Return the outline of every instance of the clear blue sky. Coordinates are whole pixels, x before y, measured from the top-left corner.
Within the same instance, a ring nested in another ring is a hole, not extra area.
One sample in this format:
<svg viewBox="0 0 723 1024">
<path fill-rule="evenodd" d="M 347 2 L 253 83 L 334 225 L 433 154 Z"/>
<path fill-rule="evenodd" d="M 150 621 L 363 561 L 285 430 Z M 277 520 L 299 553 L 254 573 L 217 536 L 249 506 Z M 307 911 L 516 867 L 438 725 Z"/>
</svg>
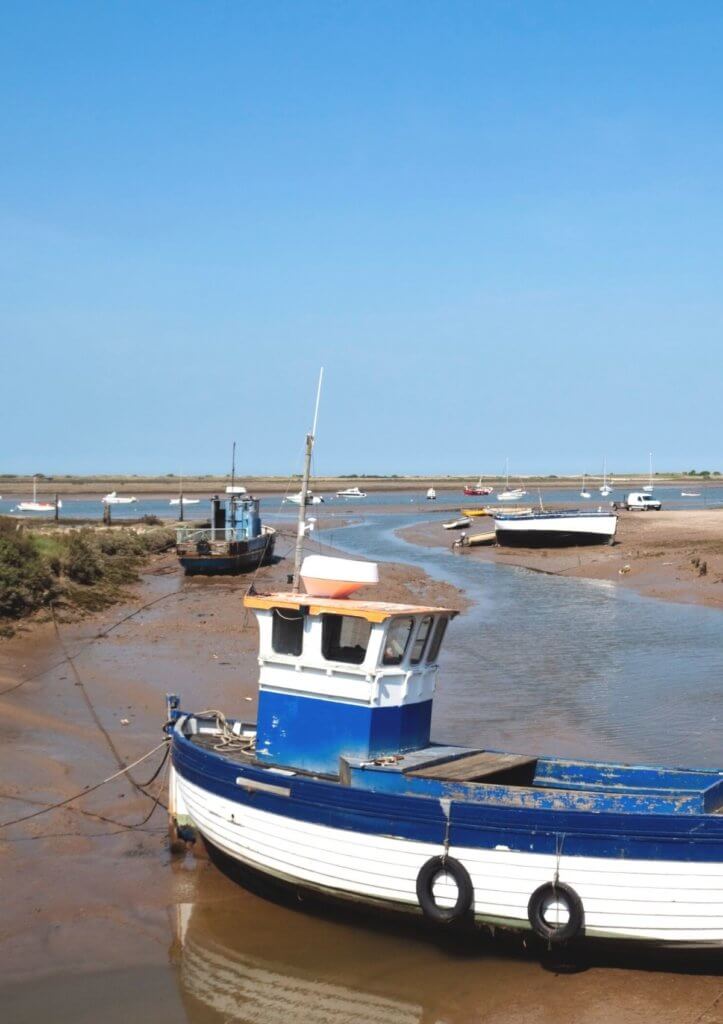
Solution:
<svg viewBox="0 0 723 1024">
<path fill-rule="evenodd" d="M 319 364 L 327 368 L 315 465 L 319 472 L 500 472 L 509 454 L 512 473 L 599 471 L 604 453 L 613 471 L 646 466 L 652 448 L 657 468 L 723 468 L 723 353 L 723 5 L 717 2 L 501 2 L 200 0 L 6 1 L 0 13 L 0 472 L 208 472 L 226 469 L 231 439 L 239 440 L 242 473 L 297 471 Z"/>
</svg>

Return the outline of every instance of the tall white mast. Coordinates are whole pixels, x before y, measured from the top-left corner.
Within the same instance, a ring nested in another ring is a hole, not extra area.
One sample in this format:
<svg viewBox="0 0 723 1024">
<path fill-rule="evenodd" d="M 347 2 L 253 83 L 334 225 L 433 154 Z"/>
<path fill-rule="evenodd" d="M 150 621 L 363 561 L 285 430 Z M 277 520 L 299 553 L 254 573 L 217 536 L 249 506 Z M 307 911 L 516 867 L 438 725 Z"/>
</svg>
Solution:
<svg viewBox="0 0 723 1024">
<path fill-rule="evenodd" d="M 303 543 L 306 530 L 305 520 L 311 463 L 317 425 L 321 391 L 324 371 L 322 366 L 320 370 L 311 432 L 306 435 L 305 461 L 300 500 L 295 553 L 293 579 L 293 587 L 295 591 L 299 589 L 300 571 L 303 552 Z"/>
</svg>

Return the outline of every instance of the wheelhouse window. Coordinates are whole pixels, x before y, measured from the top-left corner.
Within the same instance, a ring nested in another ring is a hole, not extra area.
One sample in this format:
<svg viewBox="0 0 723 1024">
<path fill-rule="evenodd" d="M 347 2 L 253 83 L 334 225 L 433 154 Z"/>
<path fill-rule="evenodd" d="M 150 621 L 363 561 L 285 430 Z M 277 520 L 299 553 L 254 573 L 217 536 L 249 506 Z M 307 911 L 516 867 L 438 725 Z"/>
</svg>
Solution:
<svg viewBox="0 0 723 1024">
<path fill-rule="evenodd" d="M 274 652 L 278 654 L 297 656 L 302 653 L 304 624 L 305 616 L 301 611 L 290 609 L 283 609 L 273 608 L 272 613 L 272 647 Z"/>
<path fill-rule="evenodd" d="M 323 614 L 322 619 L 322 652 L 325 660 L 353 664 L 362 664 L 365 658 L 371 633 L 371 624 L 366 619 L 353 616 L 330 614 Z"/>
<path fill-rule="evenodd" d="M 436 624 L 430 645 L 427 660 L 429 664 L 437 661 L 440 649 L 446 630 L 448 622 L 447 618 L 439 618 Z"/>
<path fill-rule="evenodd" d="M 433 621 L 433 616 L 426 616 L 420 621 L 412 646 L 410 660 L 410 664 L 419 664 L 422 660 L 427 642 L 430 634 Z"/>
<path fill-rule="evenodd" d="M 393 619 L 387 633 L 382 661 L 384 665 L 400 665 L 404 657 L 415 620 L 410 616 Z"/>
</svg>

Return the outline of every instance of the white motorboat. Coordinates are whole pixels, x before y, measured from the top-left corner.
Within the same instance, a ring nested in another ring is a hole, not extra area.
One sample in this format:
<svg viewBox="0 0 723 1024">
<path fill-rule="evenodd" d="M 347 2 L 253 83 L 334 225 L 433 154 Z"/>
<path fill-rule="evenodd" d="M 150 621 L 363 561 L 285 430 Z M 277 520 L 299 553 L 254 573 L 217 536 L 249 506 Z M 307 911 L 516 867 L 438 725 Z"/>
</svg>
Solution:
<svg viewBox="0 0 723 1024">
<path fill-rule="evenodd" d="M 586 499 L 590 499 L 592 494 L 586 489 L 585 482 L 586 477 L 583 473 L 580 497 Z"/>
<path fill-rule="evenodd" d="M 701 492 L 681 491 L 681 497 L 701 497 Z"/>
<path fill-rule="evenodd" d="M 612 543 L 616 532 L 618 518 L 614 513 L 603 511 L 564 510 L 560 511 L 534 511 L 525 515 L 497 513 L 494 518 L 496 540 L 499 545 L 530 547 L 552 547 Z"/>
<path fill-rule="evenodd" d="M 44 513 L 56 511 L 56 502 L 45 502 L 37 500 L 37 477 L 33 476 L 33 497 L 32 501 L 24 501 L 18 503 L 16 510 L 22 512 L 31 512 Z M 58 499 L 57 508 L 62 508 L 62 500 Z"/>
<path fill-rule="evenodd" d="M 349 498 L 366 498 L 367 496 L 366 492 L 361 491 L 359 487 L 353 486 L 336 492 L 336 497 Z"/>
<path fill-rule="evenodd" d="M 648 484 L 643 487 L 642 490 L 649 493 L 653 492 L 654 488 L 653 483 L 652 456 L 652 451 L 649 455 L 649 480 Z"/>
<path fill-rule="evenodd" d="M 436 500 L 436 491 L 432 486 L 426 491 L 426 500 Z"/>
<path fill-rule="evenodd" d="M 119 496 L 116 491 L 110 492 L 101 499 L 102 503 L 108 505 L 123 505 L 136 503 L 138 499 L 134 496 Z"/>
</svg>

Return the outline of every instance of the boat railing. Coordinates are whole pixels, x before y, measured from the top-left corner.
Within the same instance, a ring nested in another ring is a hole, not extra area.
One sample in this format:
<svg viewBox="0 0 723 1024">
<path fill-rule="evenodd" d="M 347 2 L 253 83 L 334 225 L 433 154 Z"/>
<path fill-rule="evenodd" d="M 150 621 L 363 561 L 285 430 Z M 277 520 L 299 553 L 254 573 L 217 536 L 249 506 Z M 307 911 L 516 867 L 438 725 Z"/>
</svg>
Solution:
<svg viewBox="0 0 723 1024">
<path fill-rule="evenodd" d="M 247 539 L 246 531 L 240 528 L 227 526 L 226 527 L 212 528 L 177 527 L 176 532 L 176 544 L 195 544 L 201 541 L 212 542 L 220 542 L 239 541 Z"/>
</svg>

